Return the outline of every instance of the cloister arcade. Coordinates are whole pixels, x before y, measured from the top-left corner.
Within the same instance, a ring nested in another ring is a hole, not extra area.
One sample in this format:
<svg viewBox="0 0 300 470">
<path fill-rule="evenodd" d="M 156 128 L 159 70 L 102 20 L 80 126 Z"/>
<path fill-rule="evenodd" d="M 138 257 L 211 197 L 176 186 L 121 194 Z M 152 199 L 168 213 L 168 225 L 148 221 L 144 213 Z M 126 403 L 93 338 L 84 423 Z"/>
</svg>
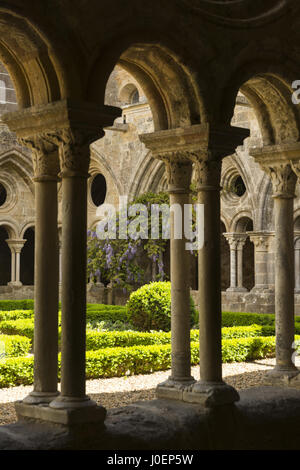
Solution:
<svg viewBox="0 0 300 470">
<path fill-rule="evenodd" d="M 200 382 L 191 377 L 189 308 L 190 288 L 189 282 L 190 258 L 186 256 L 185 239 L 174 239 L 171 223 L 170 256 L 171 260 L 172 368 L 170 378 L 157 386 L 156 397 L 175 403 L 208 408 L 229 407 L 239 400 L 239 393 L 222 380 L 221 333 L 221 201 L 226 195 L 220 194 L 222 162 L 231 157 L 238 163 L 243 147 L 248 145 L 250 132 L 246 126 L 236 125 L 234 113 L 239 94 L 251 104 L 258 122 L 257 143 L 250 148 L 250 174 L 256 161 L 270 179 L 262 179 L 259 192 L 254 181 L 243 181 L 245 186 L 253 184 L 246 196 L 249 208 L 229 223 L 223 213 L 226 237 L 230 244 L 230 289 L 244 289 L 244 283 L 262 289 L 270 285 L 275 292 L 276 336 L 276 366 L 265 380 L 274 385 L 298 387 L 300 375 L 292 360 L 294 335 L 294 298 L 295 270 L 294 203 L 297 179 L 300 174 L 300 106 L 292 101 L 293 83 L 300 75 L 299 1 L 285 1 L 244 3 L 237 8 L 234 2 L 168 1 L 164 11 L 156 2 L 86 1 L 23 2 L 19 0 L 7 0 L 4 6 L 0 1 L 0 58 L 14 82 L 19 109 L 3 115 L 2 119 L 24 148 L 30 149 L 33 157 L 35 216 L 34 238 L 35 252 L 35 277 L 34 390 L 15 406 L 20 418 L 70 427 L 78 424 L 83 434 L 86 424 L 96 431 L 103 425 L 107 411 L 86 396 L 85 384 L 86 241 L 88 214 L 88 181 L 93 143 L 99 140 L 121 115 L 120 107 L 105 104 L 104 97 L 109 77 L 117 64 L 131 74 L 143 89 L 153 116 L 152 130 L 139 136 L 143 149 L 151 152 L 151 160 L 147 165 L 163 164 L 171 202 L 182 206 L 190 201 L 190 187 L 193 175 L 199 203 L 204 205 L 204 244 L 198 253 L 198 285 Z M 58 216 L 59 201 L 61 205 L 61 327 L 61 391 L 57 386 L 59 253 Z M 249 236 L 255 247 L 255 265 L 261 265 L 255 279 L 243 274 L 243 243 L 248 243 L 249 257 L 254 257 L 254 248 L 246 241 Z M 265 191 L 273 200 L 273 233 L 262 235 L 266 205 L 258 196 Z M 274 249 L 274 275 L 271 281 L 264 269 L 269 252 L 264 248 L 272 242 Z M 238 186 L 236 197 L 244 197 L 242 182 L 234 174 L 227 178 Z M 127 99 L 132 103 L 138 98 L 129 91 Z"/>
</svg>

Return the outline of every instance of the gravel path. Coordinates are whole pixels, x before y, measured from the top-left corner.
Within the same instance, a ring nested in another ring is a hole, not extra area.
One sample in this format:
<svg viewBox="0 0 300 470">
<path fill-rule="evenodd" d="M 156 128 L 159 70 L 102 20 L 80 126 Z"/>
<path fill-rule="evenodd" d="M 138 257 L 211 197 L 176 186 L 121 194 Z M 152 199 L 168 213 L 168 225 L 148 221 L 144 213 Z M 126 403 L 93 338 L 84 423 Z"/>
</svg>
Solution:
<svg viewBox="0 0 300 470">
<path fill-rule="evenodd" d="M 167 379 L 171 371 L 164 371 L 146 375 L 142 375 L 117 378 L 91 380 L 87 381 L 87 392 L 94 400 L 108 409 L 126 405 L 139 400 L 150 400 L 155 398 L 155 388 L 157 384 Z M 274 366 L 276 359 L 264 359 L 253 362 L 241 363 L 231 363 L 223 364 L 223 376 L 228 384 L 232 385 L 238 390 L 261 385 L 265 372 Z M 18 387 L 0 389 L 0 425 L 12 423 L 16 420 L 13 402 L 22 399 L 32 390 L 32 386 L 20 386 Z M 192 367 L 192 374 L 197 381 L 199 378 L 199 367 Z M 300 367 L 300 358 L 297 358 L 296 366 Z"/>
</svg>

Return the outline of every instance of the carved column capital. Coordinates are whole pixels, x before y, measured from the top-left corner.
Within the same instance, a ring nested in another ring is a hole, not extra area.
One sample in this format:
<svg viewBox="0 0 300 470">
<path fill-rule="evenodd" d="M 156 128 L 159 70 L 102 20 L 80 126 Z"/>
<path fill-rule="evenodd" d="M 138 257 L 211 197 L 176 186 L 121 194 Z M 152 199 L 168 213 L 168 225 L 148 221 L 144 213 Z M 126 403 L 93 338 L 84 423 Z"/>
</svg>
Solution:
<svg viewBox="0 0 300 470">
<path fill-rule="evenodd" d="M 104 135 L 104 128 L 111 125 L 116 117 L 120 116 L 121 112 L 119 108 L 108 106 L 102 106 L 87 102 L 78 102 L 68 99 L 36 106 L 5 114 L 2 118 L 11 131 L 15 132 L 23 144 L 29 146 L 35 152 L 39 154 L 45 153 L 49 156 L 59 148 L 59 156 L 62 176 L 78 176 L 87 177 L 89 164 L 89 145 Z M 39 165 L 43 171 L 44 160 L 37 156 L 36 166 L 38 175 L 40 174 Z"/>
<path fill-rule="evenodd" d="M 179 152 L 194 163 L 196 174 L 196 181 L 200 190 L 220 190 L 221 162 L 222 158 L 233 153 L 238 145 L 242 144 L 244 139 L 249 136 L 249 130 L 247 129 L 224 126 L 213 126 L 207 122 L 201 124 L 183 128 L 163 130 L 152 133 L 140 135 L 139 138 L 152 153 L 154 158 L 159 158 L 169 152 Z"/>
<path fill-rule="evenodd" d="M 267 252 L 269 248 L 272 238 L 274 235 L 273 233 L 265 232 L 247 232 L 252 243 L 254 244 L 256 251 L 265 252 Z"/>
<path fill-rule="evenodd" d="M 16 253 L 21 253 L 22 250 L 26 241 L 25 239 L 7 239 L 6 241 L 11 251 L 15 252 Z"/>
<path fill-rule="evenodd" d="M 90 144 L 99 138 L 103 136 L 102 128 L 95 136 L 95 132 L 90 132 L 86 129 L 74 128 L 69 128 L 61 129 L 56 136 L 56 141 L 59 148 L 59 156 L 61 172 L 60 175 L 63 177 L 89 177 L 88 171 L 90 162 Z"/>
<path fill-rule="evenodd" d="M 298 142 L 287 144 L 280 144 L 261 147 L 254 147 L 250 149 L 250 154 L 270 177 L 272 182 L 274 198 L 281 198 L 290 199 L 295 197 L 295 186 L 297 181 L 297 177 L 300 173 L 299 159 L 300 153 L 300 143 Z"/>
<path fill-rule="evenodd" d="M 223 233 L 223 236 L 226 238 L 231 249 L 238 250 L 242 250 L 245 244 L 248 237 L 248 235 L 244 233 L 243 234 L 239 233 Z"/>
<path fill-rule="evenodd" d="M 290 164 L 288 163 L 273 164 L 261 164 L 261 166 L 266 173 L 270 176 L 272 184 L 273 190 L 273 198 L 281 198 L 290 199 L 295 197 L 295 189 L 297 178 Z"/>
<path fill-rule="evenodd" d="M 198 191 L 205 190 L 221 190 L 220 184 L 222 163 L 221 160 L 211 160 L 198 154 L 196 152 L 192 155 L 192 159 L 194 163 L 195 172 L 194 181 L 196 184 Z"/>
<path fill-rule="evenodd" d="M 51 133 L 41 133 L 30 137 L 26 137 L 18 138 L 20 144 L 31 149 L 32 153 L 34 176 L 35 181 L 58 181 L 59 166 L 58 151 L 55 135 Z"/>
<path fill-rule="evenodd" d="M 167 173 L 168 188 L 170 193 L 186 193 L 190 191 L 191 178 L 192 174 L 192 162 L 190 158 L 190 152 L 186 151 L 169 151 L 165 152 L 162 152 L 156 157 L 165 163 L 166 175 Z"/>
</svg>

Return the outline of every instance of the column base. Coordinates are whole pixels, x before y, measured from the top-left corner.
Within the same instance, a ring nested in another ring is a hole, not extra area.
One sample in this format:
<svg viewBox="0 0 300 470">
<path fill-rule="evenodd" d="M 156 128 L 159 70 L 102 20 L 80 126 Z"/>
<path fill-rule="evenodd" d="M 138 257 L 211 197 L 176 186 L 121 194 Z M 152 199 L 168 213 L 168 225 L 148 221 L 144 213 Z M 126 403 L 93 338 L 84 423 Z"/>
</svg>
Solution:
<svg viewBox="0 0 300 470">
<path fill-rule="evenodd" d="M 232 404 L 240 399 L 238 392 L 231 386 L 228 385 L 224 382 L 207 382 L 199 381 L 187 389 L 183 393 L 183 401 L 202 405 L 202 406 L 211 408 L 213 407 Z"/>
<path fill-rule="evenodd" d="M 251 289 L 250 293 L 254 293 L 254 294 L 258 293 L 273 294 L 275 293 L 275 288 L 272 286 L 264 285 L 260 285 L 262 286 L 255 286 Z"/>
<path fill-rule="evenodd" d="M 164 382 L 157 385 L 156 390 L 156 397 L 162 399 L 166 399 L 183 400 L 183 393 L 187 388 L 196 383 L 195 379 L 191 376 L 190 378 L 184 378 L 180 380 L 177 380 L 170 377 Z"/>
<path fill-rule="evenodd" d="M 286 369 L 278 367 L 275 368 L 267 372 L 263 380 L 263 385 L 276 386 L 282 386 L 300 388 L 300 371 L 297 367 L 293 368 Z"/>
<path fill-rule="evenodd" d="M 76 409 L 89 408 L 93 408 L 97 407 L 97 405 L 95 401 L 91 400 L 89 396 L 81 397 L 71 397 L 59 395 L 58 397 L 49 404 L 49 407 L 55 409 Z"/>
<path fill-rule="evenodd" d="M 32 405 L 33 404 L 45 404 L 49 403 L 55 399 L 59 394 L 59 391 L 51 393 L 45 392 L 32 391 L 29 395 L 24 398 L 22 402 L 26 404 Z"/>
<path fill-rule="evenodd" d="M 6 285 L 10 286 L 15 287 L 22 287 L 23 285 L 21 281 L 11 281 Z"/>
<path fill-rule="evenodd" d="M 230 287 L 226 289 L 226 292 L 248 292 L 248 290 L 246 288 L 242 287 Z"/>
<path fill-rule="evenodd" d="M 105 420 L 106 414 L 106 409 L 103 407 L 96 404 L 94 406 L 90 406 L 78 408 L 53 408 L 46 404 L 29 404 L 22 402 L 16 402 L 15 405 L 16 412 L 19 420 L 30 420 L 39 421 L 62 425 L 67 427 L 92 423 L 98 424 L 102 426 Z"/>
</svg>

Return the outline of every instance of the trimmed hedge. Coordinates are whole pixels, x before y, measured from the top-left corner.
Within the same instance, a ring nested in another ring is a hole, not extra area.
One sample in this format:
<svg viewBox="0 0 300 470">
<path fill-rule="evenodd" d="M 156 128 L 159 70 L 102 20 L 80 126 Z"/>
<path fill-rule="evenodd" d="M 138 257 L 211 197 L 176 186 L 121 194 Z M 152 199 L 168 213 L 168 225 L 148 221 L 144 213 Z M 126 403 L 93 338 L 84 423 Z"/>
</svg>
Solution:
<svg viewBox="0 0 300 470">
<path fill-rule="evenodd" d="M 88 379 L 104 377 L 114 377 L 137 374 L 144 374 L 156 371 L 169 369 L 171 365 L 171 344 L 159 345 L 124 347 L 108 348 L 95 351 L 88 351 L 86 354 L 86 375 Z M 223 339 L 222 344 L 222 354 L 223 362 L 242 362 L 267 357 L 275 357 L 275 337 L 250 337 L 246 338 Z M 12 358 L 0 362 L 0 387 L 5 387 L 22 384 L 33 384 L 33 358 Z M 198 342 L 191 342 L 191 360 L 193 366 L 199 363 L 199 346 Z M 295 338 L 300 342 L 300 336 Z M 59 371 L 60 369 L 60 355 L 59 357 Z"/>
<path fill-rule="evenodd" d="M 24 300 L 0 300 L 0 310 L 6 311 L 13 310 L 33 310 L 34 306 L 34 300 L 30 299 L 26 299 Z"/>
<path fill-rule="evenodd" d="M 86 350 L 98 350 L 104 348 L 125 347 L 171 344 L 171 332 L 148 332 L 126 331 L 102 331 L 87 330 L 86 337 Z M 226 327 L 222 328 L 222 339 L 246 338 L 253 337 L 266 337 L 275 335 L 275 326 L 252 325 L 244 327 Z M 28 338 L 33 341 L 34 329 L 34 323 L 32 319 L 20 319 L 18 320 L 9 320 L 0 322 L 0 332 L 7 335 L 20 335 Z M 190 335 L 192 342 L 199 340 L 199 330 L 191 330 Z M 296 323 L 295 332 L 300 335 L 300 325 Z M 60 336 L 61 328 L 59 328 L 59 338 Z"/>
<path fill-rule="evenodd" d="M 17 357 L 24 356 L 28 354 L 31 348 L 31 342 L 29 338 L 23 336 L 15 335 L 0 335 L 0 360 L 9 357 Z M 1 357 L 3 353 L 4 357 Z"/>
<path fill-rule="evenodd" d="M 34 320 L 32 319 L 19 319 L 17 320 L 9 320 L 1 321 L 0 324 L 0 332 L 4 334 L 11 335 L 17 334 L 28 338 L 33 341 L 34 331 Z"/>
<path fill-rule="evenodd" d="M 9 320 L 28 319 L 33 319 L 34 317 L 34 311 L 32 310 L 9 310 L 7 311 L 0 311 L 0 321 Z"/>
<path fill-rule="evenodd" d="M 222 326 L 226 327 L 239 326 L 249 326 L 254 324 L 261 325 L 268 325 L 273 326 L 275 322 L 275 314 L 261 314 L 251 313 L 229 312 L 222 312 Z"/>
</svg>

